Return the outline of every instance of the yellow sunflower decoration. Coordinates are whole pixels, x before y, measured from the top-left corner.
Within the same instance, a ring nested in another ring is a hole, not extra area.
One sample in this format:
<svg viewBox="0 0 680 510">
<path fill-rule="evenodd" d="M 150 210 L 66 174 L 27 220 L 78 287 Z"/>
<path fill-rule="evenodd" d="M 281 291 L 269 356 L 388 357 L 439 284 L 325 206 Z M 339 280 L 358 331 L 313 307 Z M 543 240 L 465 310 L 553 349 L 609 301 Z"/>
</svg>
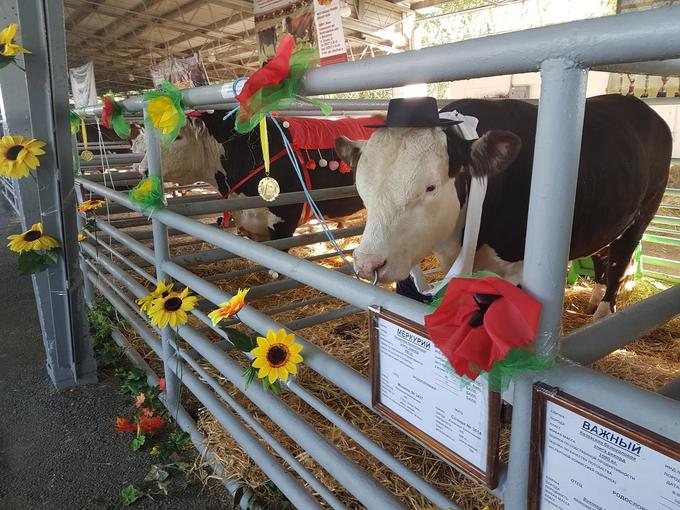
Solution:
<svg viewBox="0 0 680 510">
<path fill-rule="evenodd" d="M 270 384 L 278 380 L 287 381 L 289 373 L 295 375 L 297 372 L 297 364 L 304 360 L 300 354 L 302 350 L 302 345 L 295 342 L 295 338 L 294 334 L 287 334 L 283 328 L 277 332 L 269 330 L 266 338 L 262 337 L 257 337 L 257 346 L 249 352 L 256 357 L 252 363 L 252 367 L 259 369 L 257 376 L 260 379 L 267 377 Z"/>
<path fill-rule="evenodd" d="M 78 242 L 82 242 L 86 240 L 87 238 L 86 234 L 82 232 L 79 232 L 77 238 Z"/>
<path fill-rule="evenodd" d="M 147 91 L 143 94 L 146 102 L 146 117 L 156 129 L 160 130 L 161 139 L 162 145 L 167 145 L 173 142 L 178 135 L 180 130 L 187 122 L 182 101 L 182 95 L 181 91 L 171 83 L 167 81 L 163 81 L 160 85 L 160 89 Z"/>
<path fill-rule="evenodd" d="M 85 213 L 96 210 L 104 205 L 106 201 L 99 199 L 91 199 L 85 201 L 79 206 L 79 210 L 81 213 Z"/>
<path fill-rule="evenodd" d="M 188 317 L 186 312 L 191 311 L 195 306 L 198 300 L 197 296 L 189 296 L 189 288 L 185 288 L 181 293 L 171 292 L 165 297 L 158 298 L 153 301 L 148 314 L 152 323 L 158 327 L 162 328 L 168 325 L 175 329 L 180 325 L 186 324 Z"/>
<path fill-rule="evenodd" d="M 14 23 L 9 25 L 0 32 L 0 55 L 4 57 L 14 57 L 21 53 L 31 53 L 21 46 L 14 44 L 14 38 L 17 32 L 18 25 Z"/>
<path fill-rule="evenodd" d="M 164 280 L 159 280 L 156 287 L 151 293 L 146 296 L 137 299 L 137 303 L 140 307 L 141 311 L 148 314 L 154 301 L 157 299 L 167 297 L 173 289 L 173 283 L 167 284 Z"/>
<path fill-rule="evenodd" d="M 42 223 L 36 223 L 28 230 L 22 233 L 8 236 L 7 239 L 10 241 L 7 246 L 14 252 L 21 253 L 30 251 L 49 250 L 59 247 L 59 243 L 56 239 L 44 234 L 44 229 Z"/>
<path fill-rule="evenodd" d="M 214 327 L 222 320 L 225 319 L 241 310 L 245 305 L 245 298 L 249 290 L 250 289 L 239 289 L 236 295 L 235 295 L 228 301 L 221 304 L 219 308 L 209 313 L 208 316 L 211 320 Z"/>
<path fill-rule="evenodd" d="M 5 135 L 0 140 L 0 175 L 6 177 L 14 179 L 19 179 L 28 176 L 30 169 L 36 169 L 40 164 L 37 156 L 44 155 L 45 151 L 41 149 L 47 144 L 38 140 L 25 138 L 21 136 L 16 136 Z"/>
</svg>

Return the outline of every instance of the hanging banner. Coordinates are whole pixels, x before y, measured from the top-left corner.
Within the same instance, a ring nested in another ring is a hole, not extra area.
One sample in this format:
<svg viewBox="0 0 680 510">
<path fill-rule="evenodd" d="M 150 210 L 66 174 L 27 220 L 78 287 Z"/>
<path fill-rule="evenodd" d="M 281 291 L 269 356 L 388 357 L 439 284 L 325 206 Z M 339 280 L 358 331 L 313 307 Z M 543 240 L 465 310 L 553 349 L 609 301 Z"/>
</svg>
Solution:
<svg viewBox="0 0 680 510">
<path fill-rule="evenodd" d="M 162 81 L 168 81 L 180 89 L 210 85 L 209 80 L 201 58 L 199 54 L 195 53 L 188 56 L 182 56 L 172 57 L 157 63 L 150 66 L 151 77 L 155 87 L 158 88 Z"/>
<path fill-rule="evenodd" d="M 347 56 L 342 22 L 342 18 L 340 14 L 340 0 L 314 0 L 314 9 L 317 39 L 320 59 L 320 64 L 325 65 L 343 62 L 347 62 Z"/>
<path fill-rule="evenodd" d="M 278 43 L 283 35 L 290 34 L 294 36 L 296 48 L 316 48 L 316 32 L 314 28 L 314 8 L 311 0 L 292 1 L 288 0 L 254 0 L 255 28 L 258 34 L 259 48 L 259 61 L 263 63 L 274 56 Z"/>
<path fill-rule="evenodd" d="M 78 67 L 69 68 L 69 75 L 75 108 L 81 108 L 97 103 L 97 95 L 94 72 L 94 67 L 92 61 Z"/>
</svg>

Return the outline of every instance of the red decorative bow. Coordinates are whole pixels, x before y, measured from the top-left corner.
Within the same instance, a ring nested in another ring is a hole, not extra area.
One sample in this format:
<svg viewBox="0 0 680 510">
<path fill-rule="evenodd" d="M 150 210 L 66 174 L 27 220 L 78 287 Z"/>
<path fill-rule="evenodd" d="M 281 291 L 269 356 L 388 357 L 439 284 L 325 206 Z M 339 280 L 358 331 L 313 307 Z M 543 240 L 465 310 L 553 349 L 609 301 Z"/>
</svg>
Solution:
<svg viewBox="0 0 680 510">
<path fill-rule="evenodd" d="M 491 370 L 494 362 L 504 359 L 510 350 L 531 345 L 534 341 L 540 316 L 541 304 L 523 291 L 505 280 L 494 276 L 481 279 L 469 278 L 455 278 L 450 281 L 441 304 L 433 313 L 425 317 L 425 326 L 435 344 L 448 359 L 457 374 L 475 380 L 482 370 L 486 372 Z"/>
<path fill-rule="evenodd" d="M 240 93 L 236 97 L 244 114 L 249 116 L 253 113 L 250 108 L 248 102 L 255 93 L 266 86 L 274 86 L 278 85 L 287 78 L 290 70 L 290 63 L 292 55 L 295 49 L 295 44 L 294 37 L 290 34 L 286 34 L 281 40 L 274 57 L 269 60 L 248 79 Z"/>
</svg>

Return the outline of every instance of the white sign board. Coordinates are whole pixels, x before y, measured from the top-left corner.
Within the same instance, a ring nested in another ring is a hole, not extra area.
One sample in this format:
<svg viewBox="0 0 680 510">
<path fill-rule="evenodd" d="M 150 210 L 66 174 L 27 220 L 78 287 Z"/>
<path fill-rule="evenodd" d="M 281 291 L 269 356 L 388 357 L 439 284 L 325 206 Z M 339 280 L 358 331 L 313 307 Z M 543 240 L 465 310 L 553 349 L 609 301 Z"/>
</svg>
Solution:
<svg viewBox="0 0 680 510">
<path fill-rule="evenodd" d="M 347 61 L 347 55 L 341 15 L 340 14 L 340 0 L 314 0 L 314 9 L 318 48 L 321 65 L 325 65 Z"/>
<path fill-rule="evenodd" d="M 379 312 L 373 316 L 372 340 L 373 358 L 373 392 L 374 408 L 427 447 L 450 462 L 466 470 L 479 479 L 492 486 L 495 467 L 500 401 L 498 394 L 490 393 L 485 380 L 466 383 L 451 373 L 448 361 L 420 327 L 385 312 Z"/>
<path fill-rule="evenodd" d="M 680 510 L 680 447 L 675 447 L 675 459 L 645 440 L 645 432 L 624 431 L 612 421 L 599 420 L 588 412 L 580 413 L 548 398 L 545 402 L 541 457 L 533 463 L 540 466 L 540 493 L 533 507 L 542 510 L 586 509 L 591 510 Z"/>
</svg>

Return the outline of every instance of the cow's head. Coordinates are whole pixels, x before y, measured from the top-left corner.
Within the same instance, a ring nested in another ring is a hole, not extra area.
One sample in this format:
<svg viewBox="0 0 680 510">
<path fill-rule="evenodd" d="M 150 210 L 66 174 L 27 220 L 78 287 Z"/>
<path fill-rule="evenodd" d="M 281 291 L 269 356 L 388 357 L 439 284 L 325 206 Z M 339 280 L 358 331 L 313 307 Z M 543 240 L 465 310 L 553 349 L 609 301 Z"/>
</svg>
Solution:
<svg viewBox="0 0 680 510">
<path fill-rule="evenodd" d="M 449 243 L 458 243 L 461 239 L 454 239 L 454 230 L 464 204 L 471 176 L 487 175 L 491 177 L 507 168 L 520 153 L 521 139 L 509 131 L 489 131 L 475 141 L 464 140 L 451 128 L 432 127 L 428 128 L 389 128 L 376 131 L 367 142 L 354 142 L 344 138 L 336 139 L 336 148 L 340 156 L 356 169 L 356 185 L 367 211 L 367 222 L 361 243 L 354 253 L 355 267 L 362 277 L 373 279 L 376 272 L 380 282 L 400 281 L 408 277 L 410 269 L 438 248 Z"/>
<path fill-rule="evenodd" d="M 215 173 L 222 170 L 221 158 L 226 154 L 223 147 L 208 131 L 204 123 L 198 118 L 190 118 L 187 123 L 180 131 L 175 141 L 166 146 L 161 146 L 161 166 L 164 181 L 185 185 L 200 181 L 206 182 L 218 189 Z M 143 176 L 148 176 L 145 135 L 143 131 L 133 142 L 133 152 L 141 152 L 146 153 L 141 163 L 134 164 L 133 168 Z"/>
</svg>

